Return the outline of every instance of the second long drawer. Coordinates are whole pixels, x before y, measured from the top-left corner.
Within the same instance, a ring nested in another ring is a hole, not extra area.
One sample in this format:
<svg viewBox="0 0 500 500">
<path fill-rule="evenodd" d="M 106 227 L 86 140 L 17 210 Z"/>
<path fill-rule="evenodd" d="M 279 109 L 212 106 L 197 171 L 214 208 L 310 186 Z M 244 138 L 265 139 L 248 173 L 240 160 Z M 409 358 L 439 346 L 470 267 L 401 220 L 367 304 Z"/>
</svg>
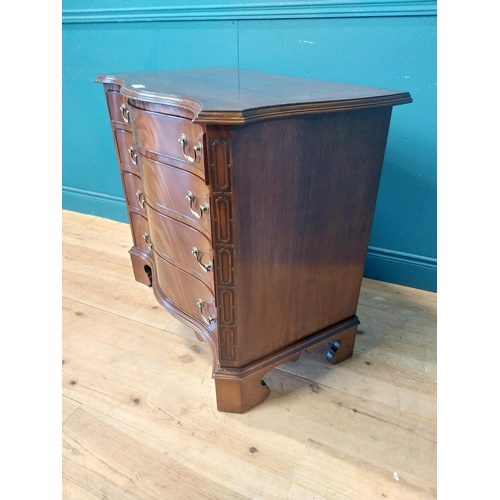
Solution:
<svg viewBox="0 0 500 500">
<path fill-rule="evenodd" d="M 213 292 L 214 288 L 213 265 L 212 261 L 213 255 L 210 241 L 205 235 L 188 225 L 173 219 L 160 213 L 148 206 L 147 208 L 150 234 L 156 252 L 169 259 L 173 259 L 180 266 L 186 266 L 189 272 L 205 283 Z"/>
<path fill-rule="evenodd" d="M 211 234 L 210 210 L 209 201 L 209 189 L 201 178 L 188 172 L 164 163 L 151 160 L 145 157 L 141 156 L 143 188 L 147 204 L 160 212 L 182 221 L 197 228 L 209 238 Z"/>
</svg>

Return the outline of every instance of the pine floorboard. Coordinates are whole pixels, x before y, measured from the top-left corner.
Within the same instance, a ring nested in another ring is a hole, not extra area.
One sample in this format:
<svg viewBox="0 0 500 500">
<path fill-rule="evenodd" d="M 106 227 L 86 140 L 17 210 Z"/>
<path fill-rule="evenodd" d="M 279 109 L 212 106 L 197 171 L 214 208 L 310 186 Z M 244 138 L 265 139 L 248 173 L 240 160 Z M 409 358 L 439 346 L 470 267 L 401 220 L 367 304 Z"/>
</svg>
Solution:
<svg viewBox="0 0 500 500">
<path fill-rule="evenodd" d="M 149 288 L 135 281 L 127 251 L 132 244 L 128 224 L 63 210 L 62 411 L 62 487 L 64 500 L 127 499 L 141 500 L 252 499 L 272 500 L 371 499 L 436 499 L 436 294 L 364 278 L 358 310 L 361 323 L 353 358 L 333 367 L 325 359 L 326 346 L 309 355 L 304 352 L 298 361 L 282 365 L 265 376 L 272 393 L 264 403 L 242 415 L 217 412 L 209 348 L 197 340 L 192 331 L 161 308 Z"/>
</svg>

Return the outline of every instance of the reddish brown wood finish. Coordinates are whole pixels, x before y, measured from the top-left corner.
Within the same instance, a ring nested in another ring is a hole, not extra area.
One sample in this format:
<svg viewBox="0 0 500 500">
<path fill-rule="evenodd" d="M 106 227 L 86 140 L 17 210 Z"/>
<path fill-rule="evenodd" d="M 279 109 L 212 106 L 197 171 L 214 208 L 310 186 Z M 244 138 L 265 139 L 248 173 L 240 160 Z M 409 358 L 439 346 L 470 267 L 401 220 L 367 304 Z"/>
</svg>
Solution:
<svg viewBox="0 0 500 500">
<path fill-rule="evenodd" d="M 177 221 L 160 213 L 149 207 L 148 208 L 148 217 L 150 230 L 156 251 L 163 258 L 190 273 L 203 282 L 214 292 L 213 263 L 213 253 L 211 245 L 211 239 L 206 237 L 203 233 L 188 225 Z M 197 257 L 193 252 L 194 247 L 198 250 L 199 260 L 205 267 L 198 263 Z"/>
<path fill-rule="evenodd" d="M 139 174 L 139 169 L 136 156 L 137 154 L 136 149 L 134 145 L 133 138 L 131 131 L 116 127 L 114 132 L 115 136 L 115 142 L 117 149 L 117 153 L 119 162 L 125 170 L 138 174 Z"/>
<path fill-rule="evenodd" d="M 235 413 L 242 413 L 263 402 L 270 395 L 270 390 L 262 379 L 265 374 L 264 372 L 258 372 L 242 378 L 233 377 L 229 376 L 225 377 L 217 376 L 215 379 L 216 389 L 217 407 L 219 411 Z"/>
<path fill-rule="evenodd" d="M 245 192 L 245 196 L 236 196 L 235 211 L 235 304 L 240 330 L 235 340 L 236 354 L 231 366 L 245 365 L 315 332 L 355 315 L 370 232 L 391 112 L 391 107 L 311 116 L 304 116 L 261 122 L 237 128 L 234 132 L 233 143 L 235 193 Z M 259 344 L 251 346 L 255 334 L 259 336 Z"/>
<path fill-rule="evenodd" d="M 96 81 L 120 86 L 123 95 L 137 101 L 166 105 L 168 114 L 172 114 L 172 107 L 180 108 L 178 115 L 192 114 L 195 122 L 206 124 L 242 124 L 261 119 L 319 113 L 334 111 L 397 105 L 412 102 L 409 93 L 385 89 L 381 89 L 328 82 L 228 68 L 210 68 L 206 69 L 188 69 L 161 71 L 142 73 L 125 73 L 99 76 Z"/>
<path fill-rule="evenodd" d="M 150 160 L 141 156 L 141 165 L 143 185 L 147 204 L 160 212 L 197 228 L 209 237 L 211 224 L 210 217 L 209 190 L 202 179 L 185 171 L 166 164 Z M 194 198 L 192 205 L 193 210 L 201 217 L 197 218 L 191 211 L 191 205 L 186 196 L 190 191 Z M 200 208 L 208 204 L 208 212 L 200 212 Z M 170 188 L 175 185 L 175 189 Z"/>
<path fill-rule="evenodd" d="M 130 122 L 128 99 L 119 93 L 120 86 L 112 84 L 105 84 L 105 91 L 112 129 L 116 153 L 121 175 L 122 184 L 125 196 L 134 246 L 129 251 L 135 280 L 151 287 L 152 279 L 152 269 L 154 265 L 150 250 L 147 246 L 143 236 L 150 233 L 145 209 L 140 202 L 144 199 L 142 195 L 142 184 Z M 141 199 L 137 195 L 137 189 L 141 191 Z"/>
<path fill-rule="evenodd" d="M 119 87 L 115 90 L 110 90 L 108 85 L 108 89 L 106 93 L 108 105 L 108 109 L 110 116 L 111 121 L 117 124 L 129 124 L 128 107 L 128 101 L 126 97 L 122 95 L 119 91 Z"/>
<path fill-rule="evenodd" d="M 148 220 L 143 216 L 133 212 L 130 212 L 130 217 L 133 240 L 134 246 L 146 253 L 150 253 L 151 249 L 149 245 L 151 244 L 150 232 L 149 227 Z"/>
<path fill-rule="evenodd" d="M 268 370 L 330 341 L 329 361 L 336 365 L 353 354 L 357 325 L 356 310 L 393 105 L 412 102 L 408 93 L 306 80 L 227 69 L 207 69 L 100 76 L 97 81 L 104 82 L 134 240 L 131 256 L 136 280 L 151 285 L 158 300 L 169 312 L 189 325 L 211 347 L 218 408 L 222 411 L 241 413 L 264 401 L 270 390 L 260 381 Z M 211 265 L 205 272 L 199 263 Z"/>
<path fill-rule="evenodd" d="M 129 209 L 135 210 L 145 216 L 146 215 L 145 206 L 145 199 L 142 190 L 141 176 L 122 170 L 122 180 L 124 189 L 125 199 Z"/>
<path fill-rule="evenodd" d="M 158 285 L 164 296 L 175 306 L 203 325 L 205 323 L 212 332 L 216 329 L 216 325 L 215 321 L 208 325 L 205 321 L 204 317 L 208 319 L 216 315 L 216 311 L 215 298 L 209 288 L 197 278 L 169 263 L 157 254 L 155 254 L 155 259 L 157 275 Z M 198 304 L 199 299 L 203 301 L 201 308 Z"/>
<path fill-rule="evenodd" d="M 168 162 L 172 159 L 189 163 L 199 169 L 198 175 L 204 176 L 203 141 L 203 128 L 190 120 L 164 114 L 147 111 L 131 106 L 131 118 L 136 142 L 145 154 L 151 153 L 165 156 L 162 160 Z M 184 135 L 186 142 L 184 147 L 179 141 Z M 194 151 L 195 146 L 199 146 L 199 151 Z M 194 160 L 189 161 L 184 155 Z"/>
<path fill-rule="evenodd" d="M 152 257 L 150 253 L 141 251 L 140 249 L 134 246 L 130 250 L 129 252 L 132 264 L 133 273 L 136 280 L 137 281 L 147 286 L 152 286 L 152 268 L 154 267 L 154 263 Z M 133 228 L 132 221 L 131 223 L 131 228 Z"/>
</svg>

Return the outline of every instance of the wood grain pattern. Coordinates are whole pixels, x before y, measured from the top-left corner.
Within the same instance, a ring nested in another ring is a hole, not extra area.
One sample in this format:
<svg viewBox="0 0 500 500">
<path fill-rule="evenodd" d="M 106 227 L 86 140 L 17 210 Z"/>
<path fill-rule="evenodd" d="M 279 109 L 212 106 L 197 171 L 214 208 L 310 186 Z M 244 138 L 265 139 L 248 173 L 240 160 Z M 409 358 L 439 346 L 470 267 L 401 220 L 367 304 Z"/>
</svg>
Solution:
<svg viewBox="0 0 500 500">
<path fill-rule="evenodd" d="M 147 242 L 150 242 L 150 233 L 149 226 L 147 218 L 135 213 L 131 212 L 130 215 L 130 220 L 132 232 L 134 246 L 147 253 L 152 252 Z M 145 239 L 147 235 L 148 239 Z"/>
<path fill-rule="evenodd" d="M 115 141 L 118 159 L 121 166 L 132 173 L 139 174 L 139 168 L 137 164 L 132 161 L 130 150 L 131 148 L 134 152 L 136 150 L 133 139 L 132 132 L 121 128 L 115 128 L 114 131 Z"/>
<path fill-rule="evenodd" d="M 120 89 L 118 86 L 116 90 L 106 90 L 106 97 L 108 105 L 108 109 L 111 121 L 116 123 L 123 127 L 124 125 L 129 126 L 130 122 L 128 107 L 128 99 L 120 93 Z"/>
<path fill-rule="evenodd" d="M 121 93 L 132 99 L 163 104 L 169 106 L 176 105 L 190 109 L 196 117 L 195 122 L 209 124 L 241 124 L 262 119 L 302 114 L 310 114 L 356 108 L 363 109 L 382 106 L 390 106 L 412 102 L 409 92 L 350 85 L 269 74 L 230 68 L 208 68 L 161 71 L 145 73 L 125 73 L 98 76 L 95 81 L 122 85 Z"/>
<path fill-rule="evenodd" d="M 175 265 L 192 274 L 198 279 L 202 281 L 214 292 L 213 261 L 212 241 L 204 234 L 188 225 L 161 214 L 148 206 L 148 218 L 149 226 L 155 250 L 167 261 L 173 261 Z M 206 271 L 198 263 L 197 258 L 192 252 L 193 248 L 198 249 L 200 262 L 205 266 L 211 265 L 210 271 Z"/>
<path fill-rule="evenodd" d="M 237 239 L 235 244 L 236 306 L 240 328 L 237 343 L 237 358 L 241 366 L 293 344 L 304 337 L 355 315 L 379 182 L 391 112 L 390 107 L 310 117 L 297 117 L 258 123 L 236 128 L 234 134 L 235 189 L 237 198 L 235 219 Z M 259 335 L 259 344 L 251 343 L 255 335 Z M 275 137 L 277 142 L 265 139 Z"/>
<path fill-rule="evenodd" d="M 131 121 L 128 99 L 119 93 L 121 87 L 111 84 L 104 84 L 105 91 L 118 164 L 121 176 L 121 180 L 127 205 L 127 210 L 132 234 L 133 246 L 129 251 L 134 275 L 137 281 L 147 286 L 152 286 L 152 271 L 153 263 L 150 249 L 145 237 L 149 239 L 149 231 L 140 171 L 139 158 L 132 134 Z"/>
<path fill-rule="evenodd" d="M 176 116 L 148 111 L 130 105 L 131 121 L 136 144 L 144 154 L 152 153 L 164 156 L 163 162 L 172 158 L 198 168 L 198 175 L 204 177 L 204 163 L 203 138 L 204 130 L 200 125 L 194 124 L 191 120 Z M 184 135 L 186 142 L 184 149 L 179 140 Z M 200 150 L 195 153 L 193 149 L 200 145 Z M 192 159 L 192 162 L 186 159 L 184 154 Z"/>
<path fill-rule="evenodd" d="M 193 226 L 210 238 L 211 232 L 210 207 L 208 213 L 204 213 L 199 219 L 193 215 L 190 209 L 190 204 L 186 197 L 188 191 L 194 195 L 193 210 L 199 214 L 200 207 L 209 202 L 209 190 L 201 178 L 190 173 L 167 164 L 151 160 L 141 155 L 140 160 L 143 186 L 147 204 L 156 210 L 180 221 Z"/>
<path fill-rule="evenodd" d="M 211 341 L 211 347 L 215 348 L 214 332 L 216 323 L 217 311 L 213 292 L 201 281 L 195 277 L 171 264 L 157 254 L 155 256 L 155 281 L 157 285 L 155 292 L 165 299 L 197 323 L 198 329 L 202 331 L 207 330 L 211 333 L 210 337 Z M 204 318 L 214 318 L 214 321 L 204 326 L 205 321 Z M 201 299 L 203 303 L 201 307 L 196 302 Z"/>
<path fill-rule="evenodd" d="M 217 412 L 214 394 L 211 354 L 207 345 L 197 342 L 190 327 L 173 318 L 158 305 L 149 288 L 136 285 L 126 251 L 132 243 L 128 225 L 92 216 L 63 211 L 62 397 L 63 401 L 62 446 L 63 500 L 112 499 L 164 500 L 168 498 L 283 500 L 348 498 L 354 500 L 377 498 L 432 500 L 437 498 L 436 453 L 436 294 L 364 278 L 357 312 L 361 321 L 353 358 L 334 367 L 323 362 L 327 346 L 271 371 L 264 379 L 272 392 L 265 403 L 242 415 Z"/>
<path fill-rule="evenodd" d="M 139 213 L 144 216 L 146 216 L 145 206 L 144 208 L 141 204 L 141 200 L 144 194 L 142 194 L 140 199 L 137 193 L 142 193 L 142 186 L 141 178 L 137 175 L 130 173 L 131 172 L 122 171 L 122 179 L 125 197 L 126 202 L 129 210 L 133 210 Z"/>
</svg>

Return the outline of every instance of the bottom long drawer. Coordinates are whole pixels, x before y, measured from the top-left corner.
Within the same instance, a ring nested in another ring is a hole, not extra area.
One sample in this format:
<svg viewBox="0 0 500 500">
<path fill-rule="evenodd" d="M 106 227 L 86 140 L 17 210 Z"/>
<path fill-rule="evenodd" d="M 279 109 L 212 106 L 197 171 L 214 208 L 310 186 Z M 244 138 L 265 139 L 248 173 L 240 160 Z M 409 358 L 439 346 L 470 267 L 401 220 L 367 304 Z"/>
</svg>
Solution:
<svg viewBox="0 0 500 500">
<path fill-rule="evenodd" d="M 211 330 L 215 329 L 216 321 L 216 309 L 214 296 L 207 286 L 196 278 L 172 265 L 167 262 L 155 252 L 155 257 L 157 277 L 157 281 L 161 292 L 174 306 L 197 321 L 205 324 Z"/>
</svg>

